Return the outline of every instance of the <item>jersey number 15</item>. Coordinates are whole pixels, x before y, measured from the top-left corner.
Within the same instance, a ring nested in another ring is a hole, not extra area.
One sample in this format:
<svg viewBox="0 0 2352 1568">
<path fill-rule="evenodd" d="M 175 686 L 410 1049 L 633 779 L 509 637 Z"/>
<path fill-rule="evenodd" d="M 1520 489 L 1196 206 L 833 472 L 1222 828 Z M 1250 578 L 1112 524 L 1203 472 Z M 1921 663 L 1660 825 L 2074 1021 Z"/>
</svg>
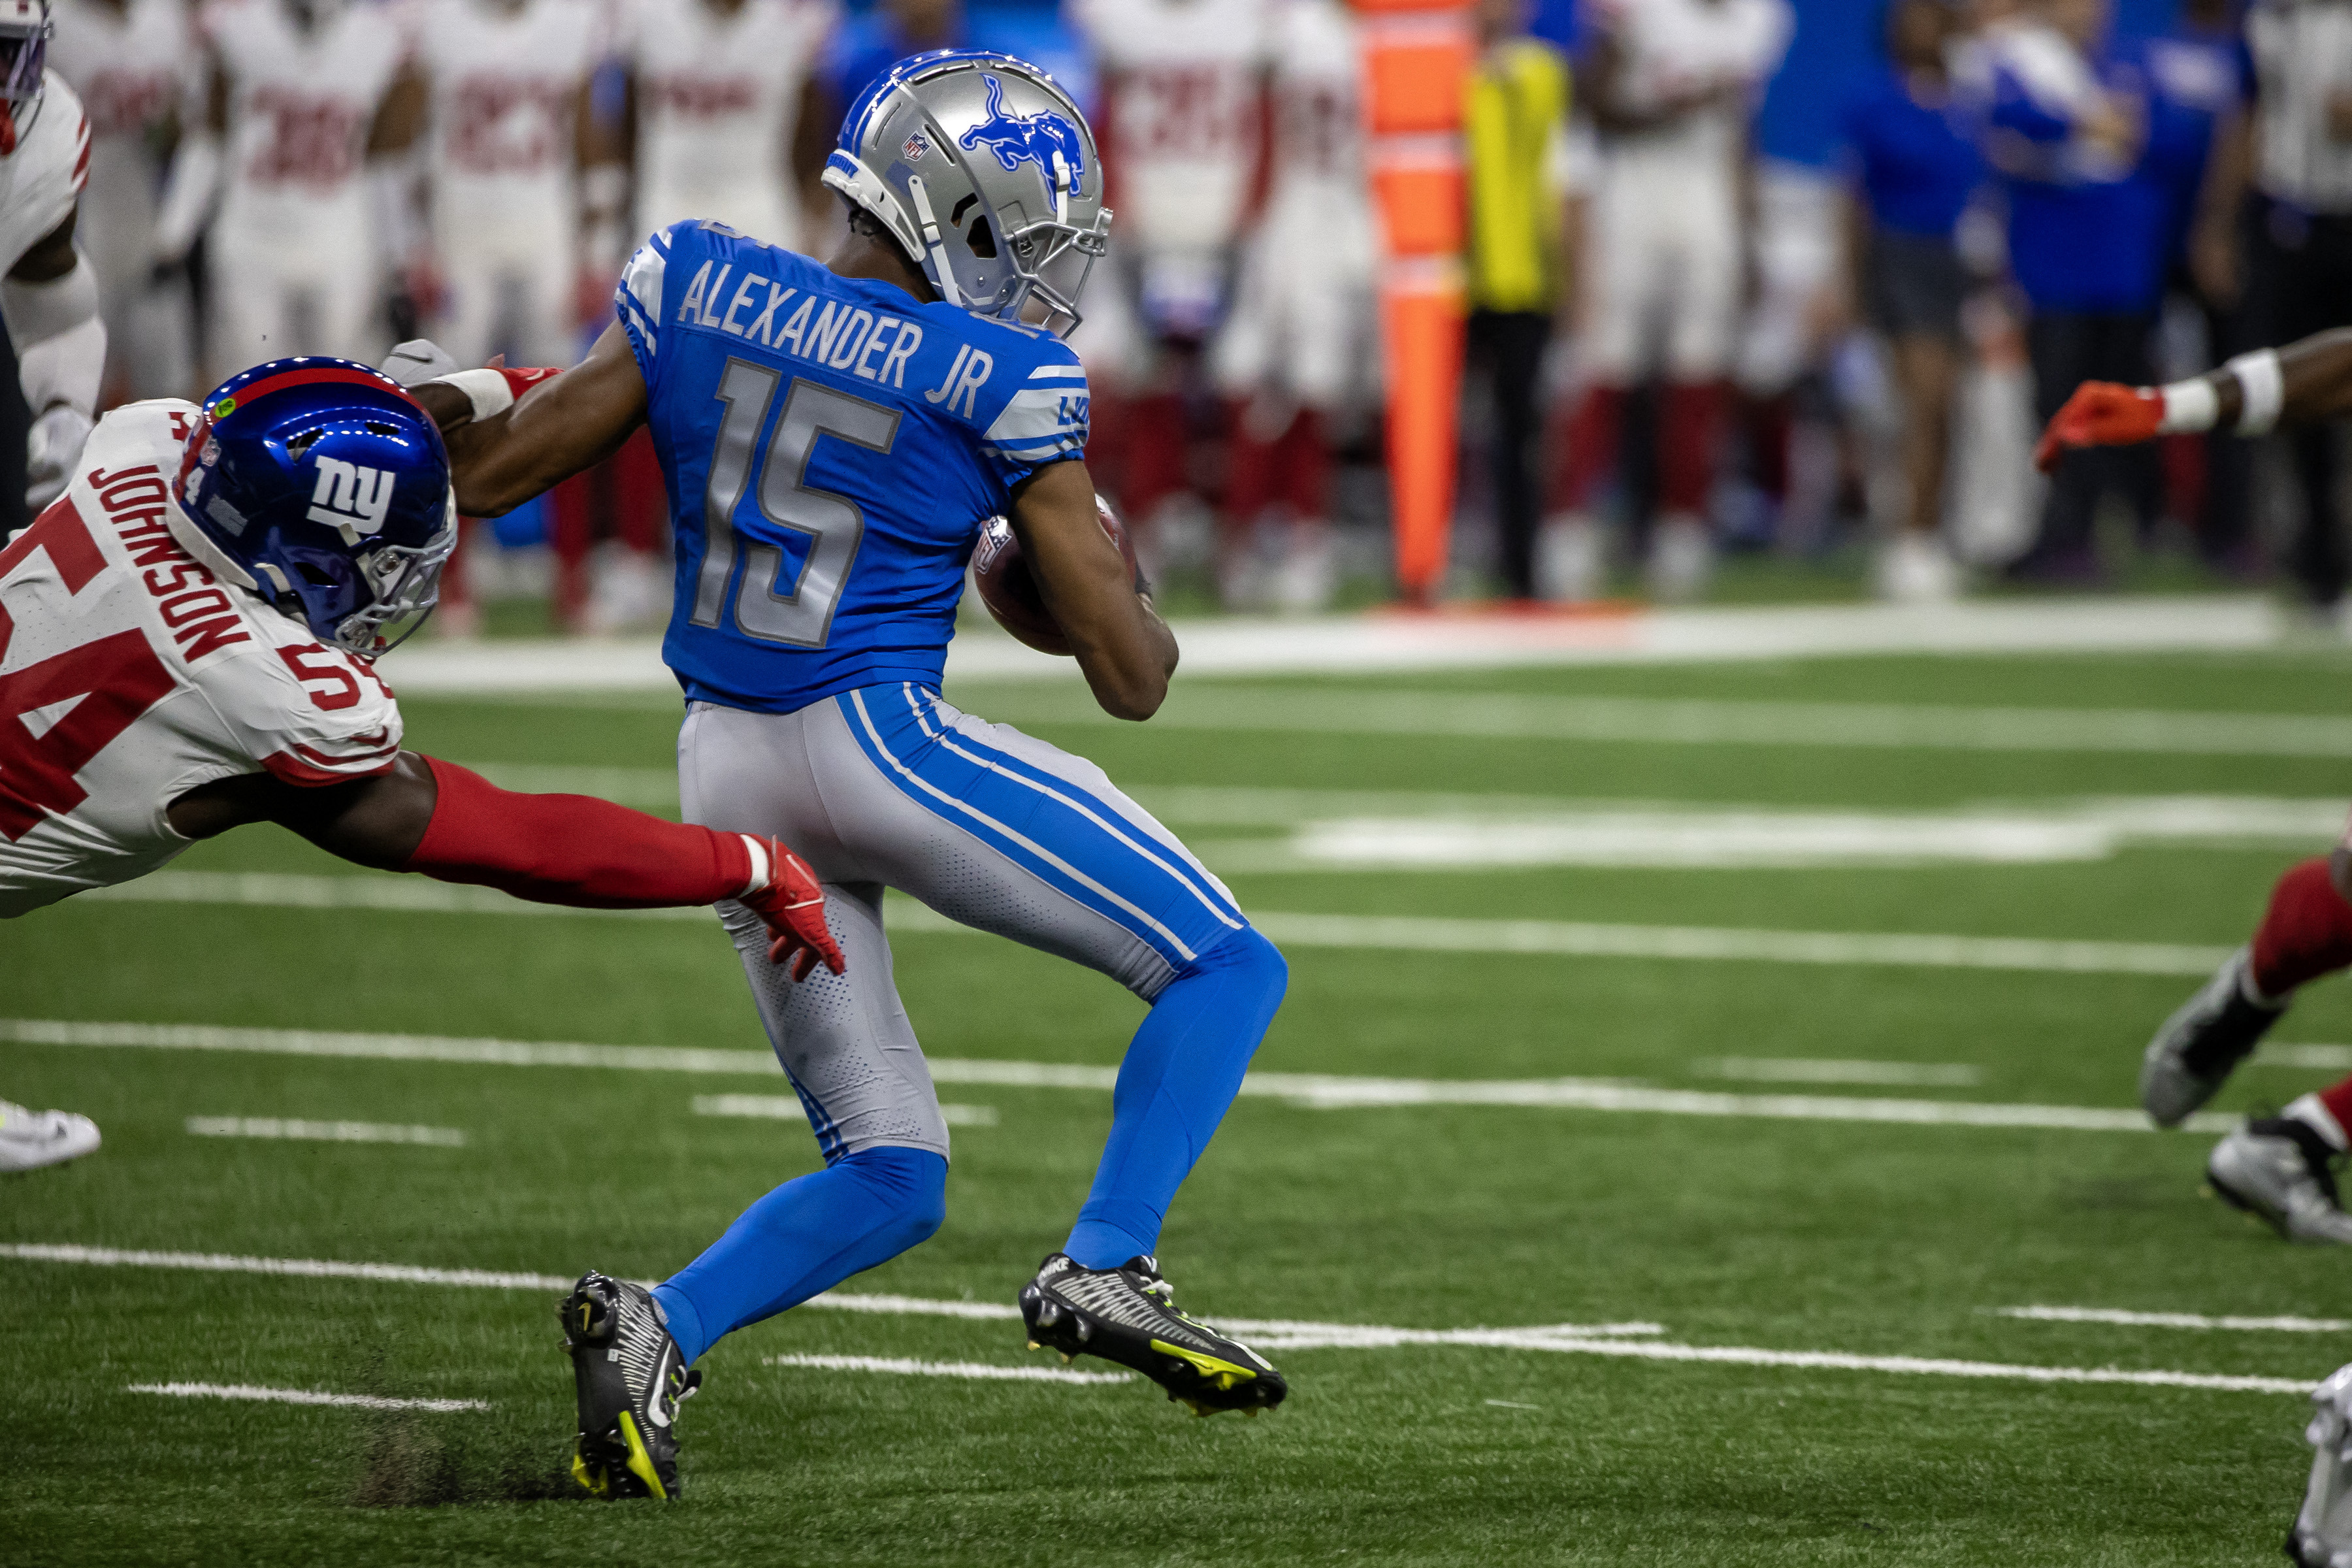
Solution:
<svg viewBox="0 0 2352 1568">
<path fill-rule="evenodd" d="M 697 626 L 720 626 L 739 552 L 746 560 L 733 599 L 733 620 L 742 634 L 755 639 L 810 648 L 824 647 L 833 616 L 863 540 L 864 513 L 848 497 L 803 484 L 817 438 L 829 435 L 884 455 L 891 451 L 901 415 L 877 404 L 794 377 L 772 434 L 762 449 L 758 439 L 783 375 L 777 370 L 730 357 L 714 395 L 726 407 L 709 462 L 704 510 L 705 546 L 690 619 Z M 739 538 L 731 521 L 756 469 L 758 510 L 769 524 L 806 541 L 796 581 L 780 584 L 784 555 L 780 545 Z"/>
</svg>

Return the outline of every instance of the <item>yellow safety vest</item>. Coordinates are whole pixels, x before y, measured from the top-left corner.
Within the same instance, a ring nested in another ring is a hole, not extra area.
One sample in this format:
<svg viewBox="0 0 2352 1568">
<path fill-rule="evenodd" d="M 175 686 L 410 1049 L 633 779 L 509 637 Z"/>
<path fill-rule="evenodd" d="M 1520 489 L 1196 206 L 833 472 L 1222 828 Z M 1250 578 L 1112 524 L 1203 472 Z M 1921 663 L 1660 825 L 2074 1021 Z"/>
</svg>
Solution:
<svg viewBox="0 0 2352 1568">
<path fill-rule="evenodd" d="M 1474 310 L 1549 312 L 1560 289 L 1559 203 L 1549 167 L 1554 142 L 1569 111 L 1570 89 L 1568 68 L 1555 49 L 1536 39 L 1522 39 L 1482 58 L 1471 73 L 1465 111 L 1469 182 L 1468 302 Z"/>
</svg>

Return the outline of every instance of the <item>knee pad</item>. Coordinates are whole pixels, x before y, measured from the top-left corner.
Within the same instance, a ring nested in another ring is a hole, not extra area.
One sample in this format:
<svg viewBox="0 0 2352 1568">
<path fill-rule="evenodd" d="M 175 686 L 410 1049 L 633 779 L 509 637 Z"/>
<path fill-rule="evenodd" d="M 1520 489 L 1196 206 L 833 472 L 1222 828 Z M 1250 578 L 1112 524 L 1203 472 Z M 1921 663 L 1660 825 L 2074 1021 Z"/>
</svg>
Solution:
<svg viewBox="0 0 2352 1568">
<path fill-rule="evenodd" d="M 1186 975 L 1213 971 L 1256 984 L 1276 1001 L 1286 992 L 1288 973 L 1286 961 L 1272 942 L 1253 927 L 1245 926 L 1195 959 L 1182 973 Z"/>
<path fill-rule="evenodd" d="M 887 1223 L 900 1251 L 927 1240 L 939 1230 L 945 1218 L 945 1180 L 949 1163 L 942 1156 L 930 1151 L 897 1146 L 877 1146 L 849 1152 L 835 1163 L 834 1169 L 848 1169 L 892 1211 Z"/>
</svg>

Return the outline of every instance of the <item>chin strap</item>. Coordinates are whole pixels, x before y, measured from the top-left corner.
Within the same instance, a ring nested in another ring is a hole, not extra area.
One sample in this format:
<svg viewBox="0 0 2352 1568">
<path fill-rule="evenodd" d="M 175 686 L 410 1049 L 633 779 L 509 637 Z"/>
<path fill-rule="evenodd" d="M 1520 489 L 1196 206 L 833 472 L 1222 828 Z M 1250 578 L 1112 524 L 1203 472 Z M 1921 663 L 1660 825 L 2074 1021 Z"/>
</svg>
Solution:
<svg viewBox="0 0 2352 1568">
<path fill-rule="evenodd" d="M 957 284 L 944 247 L 941 229 L 929 201 L 926 183 L 919 176 L 909 175 L 908 181 L 909 195 L 916 207 L 922 242 L 932 265 L 932 280 L 945 302 L 961 307 L 965 304 Z"/>
</svg>

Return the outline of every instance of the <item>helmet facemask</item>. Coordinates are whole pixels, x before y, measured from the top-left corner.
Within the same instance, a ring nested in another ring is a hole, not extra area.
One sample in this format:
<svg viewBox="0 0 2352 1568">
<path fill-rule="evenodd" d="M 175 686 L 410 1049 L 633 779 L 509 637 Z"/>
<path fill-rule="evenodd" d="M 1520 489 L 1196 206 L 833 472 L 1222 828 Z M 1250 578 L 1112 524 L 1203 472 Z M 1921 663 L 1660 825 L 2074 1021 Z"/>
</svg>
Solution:
<svg viewBox="0 0 2352 1568">
<path fill-rule="evenodd" d="M 341 618 L 331 639 L 336 646 L 370 659 L 390 651 L 421 628 L 437 605 L 439 581 L 459 539 L 453 497 L 445 526 L 423 545 L 411 547 L 386 542 L 355 563 L 372 596 L 367 603 Z"/>
<path fill-rule="evenodd" d="M 37 103 L 42 96 L 47 42 L 53 29 L 46 0 L 0 0 L 0 98 L 11 110 L 20 111 Z"/>
</svg>

